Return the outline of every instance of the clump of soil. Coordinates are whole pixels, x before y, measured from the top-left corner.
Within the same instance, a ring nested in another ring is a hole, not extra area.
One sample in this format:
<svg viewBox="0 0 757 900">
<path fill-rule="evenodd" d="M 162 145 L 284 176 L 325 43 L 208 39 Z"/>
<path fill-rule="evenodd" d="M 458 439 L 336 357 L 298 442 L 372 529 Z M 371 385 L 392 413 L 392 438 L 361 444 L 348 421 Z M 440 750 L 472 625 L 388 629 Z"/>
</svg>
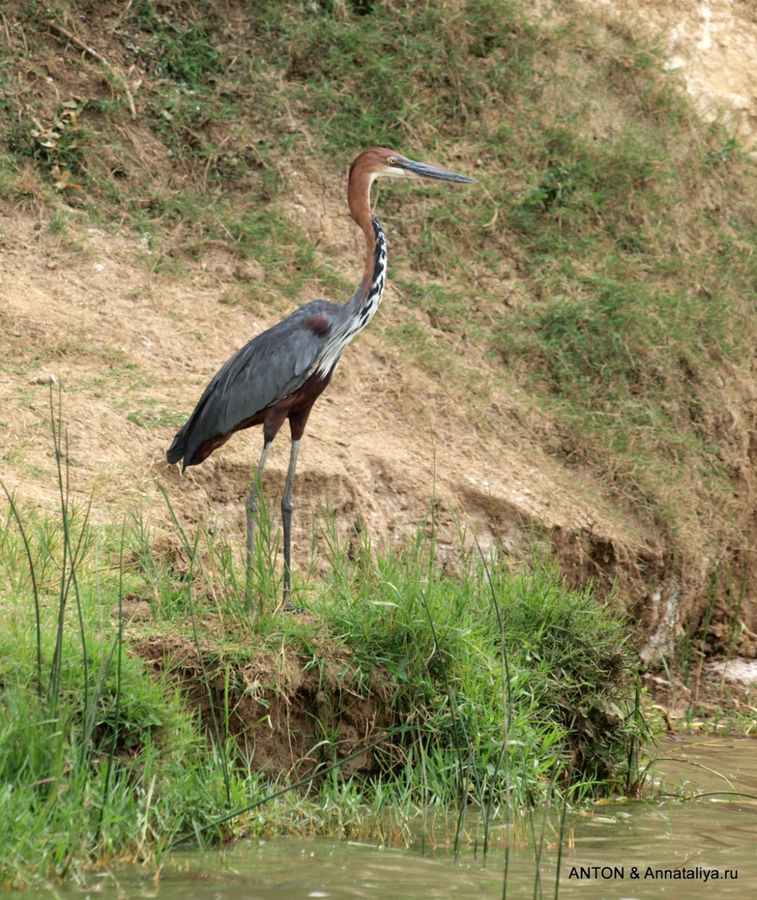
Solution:
<svg viewBox="0 0 757 900">
<path fill-rule="evenodd" d="M 236 737 L 240 751 L 253 769 L 294 779 L 308 777 L 321 768 L 338 762 L 342 773 L 368 775 L 378 772 L 377 754 L 385 743 L 382 739 L 392 722 L 392 702 L 395 692 L 387 671 L 377 666 L 366 685 L 347 649 L 322 637 L 316 658 L 296 652 L 284 643 L 277 651 L 263 650 L 253 660 L 235 664 L 211 647 L 203 649 L 202 659 L 195 643 L 176 635 L 159 635 L 132 641 L 132 648 L 158 672 L 166 673 L 181 689 L 191 709 L 197 709 L 210 735 L 220 726 Z"/>
</svg>

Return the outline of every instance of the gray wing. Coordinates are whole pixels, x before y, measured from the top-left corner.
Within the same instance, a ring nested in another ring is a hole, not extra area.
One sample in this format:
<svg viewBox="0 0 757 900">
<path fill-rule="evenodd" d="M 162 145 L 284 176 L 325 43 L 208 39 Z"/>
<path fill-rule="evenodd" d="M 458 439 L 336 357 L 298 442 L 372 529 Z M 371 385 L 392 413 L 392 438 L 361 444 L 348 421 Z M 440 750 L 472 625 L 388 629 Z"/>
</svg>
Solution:
<svg viewBox="0 0 757 900">
<path fill-rule="evenodd" d="M 230 434 L 242 423 L 299 388 L 308 378 L 327 344 L 331 323 L 339 306 L 324 300 L 316 300 L 305 305 L 277 324 L 250 341 L 226 362 L 209 383 L 188 421 L 177 435 L 167 454 L 168 462 L 176 462 L 183 457 L 185 466 L 192 465 L 194 454 L 200 446 L 213 437 Z"/>
</svg>

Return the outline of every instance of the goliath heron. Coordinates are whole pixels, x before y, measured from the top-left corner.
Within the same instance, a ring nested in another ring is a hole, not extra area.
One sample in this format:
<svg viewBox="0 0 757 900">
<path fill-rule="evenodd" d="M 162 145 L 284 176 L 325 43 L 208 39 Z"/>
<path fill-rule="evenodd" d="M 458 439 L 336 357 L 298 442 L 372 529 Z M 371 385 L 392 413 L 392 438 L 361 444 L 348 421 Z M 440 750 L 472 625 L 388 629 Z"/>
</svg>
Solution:
<svg viewBox="0 0 757 900">
<path fill-rule="evenodd" d="M 221 368 L 208 385 L 187 422 L 176 435 L 167 453 L 168 464 L 183 461 L 182 469 L 202 462 L 235 432 L 256 425 L 263 424 L 263 448 L 246 505 L 247 531 L 246 554 L 247 595 L 251 596 L 253 540 L 261 478 L 270 444 L 287 418 L 291 429 L 291 451 L 281 504 L 283 528 L 284 570 L 283 596 L 285 604 L 291 589 L 290 557 L 294 478 L 299 446 L 311 408 L 328 383 L 346 346 L 371 320 L 381 301 L 387 269 L 386 238 L 370 207 L 370 190 L 375 178 L 391 176 L 431 179 L 445 182 L 474 183 L 474 179 L 408 159 L 386 148 L 372 148 L 361 153 L 350 167 L 347 196 L 351 216 L 365 233 L 366 257 L 363 277 L 352 299 L 343 305 L 320 299 L 308 303 L 242 347 Z"/>
</svg>

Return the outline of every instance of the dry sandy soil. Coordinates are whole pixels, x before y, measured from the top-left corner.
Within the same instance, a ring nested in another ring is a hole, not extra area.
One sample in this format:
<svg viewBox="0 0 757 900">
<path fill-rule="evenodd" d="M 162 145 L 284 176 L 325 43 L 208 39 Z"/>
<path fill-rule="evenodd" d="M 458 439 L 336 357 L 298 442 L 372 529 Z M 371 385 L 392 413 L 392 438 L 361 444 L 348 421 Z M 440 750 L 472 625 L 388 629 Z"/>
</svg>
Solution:
<svg viewBox="0 0 757 900">
<path fill-rule="evenodd" d="M 604 0 L 586 0 L 592 5 L 613 9 L 627 21 L 640 22 L 657 38 L 668 57 L 670 68 L 678 73 L 703 114 L 710 119 L 726 116 L 743 145 L 757 149 L 757 0 L 605 0 Z"/>
<path fill-rule="evenodd" d="M 0 388 L 4 412 L 0 428 L 6 458 L 5 483 L 26 502 L 53 510 L 56 504 L 55 464 L 49 432 L 49 378 L 61 385 L 72 489 L 82 500 L 95 489 L 94 516 L 106 520 L 141 503 L 157 525 L 168 521 L 159 488 L 162 484 L 187 522 L 215 519 L 243 536 L 244 502 L 262 441 L 259 429 L 239 434 L 201 466 L 181 474 L 163 456 L 176 427 L 145 427 L 157 418 L 172 416 L 177 422 L 191 410 L 206 382 L 233 350 L 277 320 L 278 315 L 251 317 L 248 311 L 218 302 L 242 263 L 221 249 L 209 252 L 187 278 L 155 275 L 138 238 L 70 225 L 66 239 L 46 235 L 45 224 L 17 211 L 0 219 L 4 256 L 2 321 L 12 365 L 4 367 Z M 455 545 L 458 523 L 485 548 L 495 536 L 513 550 L 524 544 L 523 527 L 535 522 L 575 545 L 574 565 L 596 576 L 612 561 L 612 544 L 623 545 L 631 555 L 644 552 L 644 543 L 595 498 L 591 487 L 517 439 L 502 445 L 498 428 L 489 434 L 471 428 L 463 411 L 448 406 L 444 387 L 382 349 L 368 331 L 347 351 L 329 389 L 313 410 L 300 457 L 296 490 L 295 545 L 300 563 L 307 562 L 312 522 L 321 504 L 329 502 L 344 527 L 365 527 L 376 542 L 399 535 L 423 520 L 433 496 L 445 540 Z M 358 277 L 361 239 L 345 210 L 317 219 L 322 251 Z M 272 497 L 279 494 L 288 460 L 288 438 L 284 430 L 274 445 L 266 471 Z M 305 219 L 308 181 L 304 178 L 292 211 Z M 378 315 L 392 315 L 391 283 Z"/>
</svg>

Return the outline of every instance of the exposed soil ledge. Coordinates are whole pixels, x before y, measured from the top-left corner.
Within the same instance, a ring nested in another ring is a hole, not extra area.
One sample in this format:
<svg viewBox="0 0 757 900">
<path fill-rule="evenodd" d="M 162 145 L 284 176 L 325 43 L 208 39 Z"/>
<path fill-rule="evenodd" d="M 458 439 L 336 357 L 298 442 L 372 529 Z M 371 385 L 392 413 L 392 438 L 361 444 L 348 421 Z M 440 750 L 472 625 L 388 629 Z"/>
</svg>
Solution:
<svg viewBox="0 0 757 900">
<path fill-rule="evenodd" d="M 367 686 L 350 656 L 349 650 L 324 639 L 317 662 L 282 645 L 275 654 L 267 649 L 251 662 L 237 665 L 221 660 L 216 650 L 205 651 L 202 660 L 194 643 L 174 634 L 133 641 L 132 648 L 158 672 L 165 672 L 180 687 L 190 708 L 198 711 L 206 728 L 211 732 L 219 726 L 233 736 L 254 770 L 303 779 L 321 767 L 339 762 L 343 773 L 368 775 L 377 770 L 375 750 L 393 719 L 392 702 L 396 691 L 385 668 L 376 667 Z M 232 710 L 226 723 L 222 717 L 224 709 Z"/>
<path fill-rule="evenodd" d="M 175 634 L 133 638 L 130 646 L 157 673 L 166 673 L 181 690 L 189 708 L 197 711 L 208 734 L 219 728 L 237 739 L 239 749 L 252 769 L 292 780 L 310 777 L 319 769 L 338 763 L 343 774 L 368 776 L 380 772 L 375 750 L 381 748 L 396 756 L 400 750 L 395 741 L 381 739 L 396 723 L 396 688 L 387 669 L 377 666 L 366 685 L 364 672 L 359 672 L 348 649 L 324 638 L 318 650 L 318 660 L 282 645 L 276 653 L 266 649 L 254 661 L 238 664 L 222 659 L 218 651 L 210 647 L 200 655 L 194 642 Z M 731 721 L 731 717 L 757 713 L 757 663 L 739 657 L 706 665 L 690 689 L 678 677 L 671 680 L 648 672 L 642 681 L 652 703 L 646 712 L 650 720 L 661 715 L 665 729 L 671 733 L 692 728 L 708 729 Z M 226 719 L 224 709 L 233 710 Z"/>
</svg>

